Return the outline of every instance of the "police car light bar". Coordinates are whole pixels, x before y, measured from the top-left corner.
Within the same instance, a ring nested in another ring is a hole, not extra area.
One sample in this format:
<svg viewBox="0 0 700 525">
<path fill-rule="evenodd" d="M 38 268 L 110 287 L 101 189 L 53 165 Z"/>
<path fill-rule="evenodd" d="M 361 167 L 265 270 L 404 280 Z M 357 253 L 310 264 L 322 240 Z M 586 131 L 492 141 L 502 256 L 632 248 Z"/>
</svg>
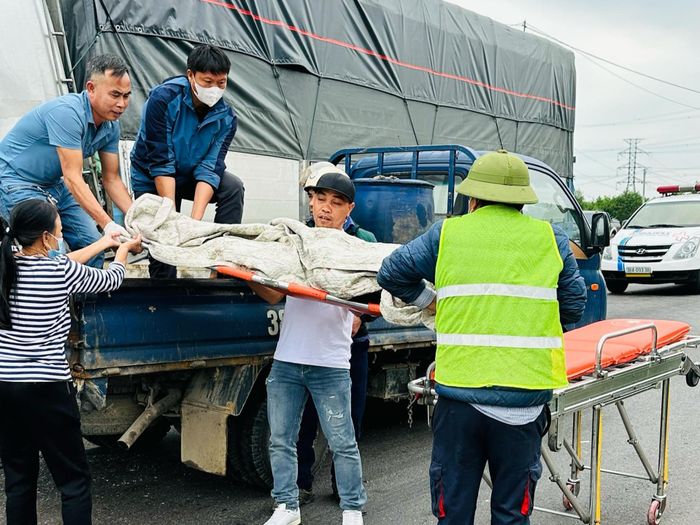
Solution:
<svg viewBox="0 0 700 525">
<path fill-rule="evenodd" d="M 676 193 L 691 192 L 700 192 L 700 183 L 693 186 L 666 185 L 657 187 L 657 192 L 664 195 Z"/>
</svg>

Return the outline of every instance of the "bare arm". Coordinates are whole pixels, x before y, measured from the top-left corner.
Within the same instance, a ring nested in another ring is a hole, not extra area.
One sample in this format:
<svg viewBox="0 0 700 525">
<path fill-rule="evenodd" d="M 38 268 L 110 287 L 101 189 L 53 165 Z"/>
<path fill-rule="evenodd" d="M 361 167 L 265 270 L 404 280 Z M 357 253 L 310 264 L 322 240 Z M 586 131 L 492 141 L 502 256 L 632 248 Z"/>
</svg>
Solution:
<svg viewBox="0 0 700 525">
<path fill-rule="evenodd" d="M 270 304 L 277 304 L 284 298 L 285 294 L 274 289 L 255 283 L 251 282 L 247 282 L 248 285 L 254 293 Z"/>
<path fill-rule="evenodd" d="M 114 153 L 104 152 L 99 152 L 99 155 L 102 167 L 102 178 L 104 189 L 111 199 L 122 212 L 126 213 L 132 203 L 131 197 L 119 174 L 119 166 L 118 155 Z"/>
<path fill-rule="evenodd" d="M 85 264 L 94 257 L 106 250 L 110 248 L 119 246 L 120 244 L 118 240 L 119 233 L 112 233 L 114 234 L 104 236 L 97 241 L 81 249 L 73 251 L 67 254 L 67 257 L 72 260 L 80 263 Z"/>
<path fill-rule="evenodd" d="M 136 254 L 142 252 L 142 247 L 141 242 L 142 240 L 141 235 L 137 235 L 136 237 L 120 244 L 116 252 L 115 257 L 115 261 L 120 263 L 126 265 L 127 257 L 129 252 Z"/>
<path fill-rule="evenodd" d="M 158 195 L 162 197 L 167 198 L 175 202 L 176 192 L 176 181 L 174 177 L 170 176 L 156 176 L 154 179 L 155 184 Z"/>
<path fill-rule="evenodd" d="M 361 317 L 357 314 L 353 314 L 353 318 L 351 335 L 354 337 L 357 333 L 362 323 L 362 321 Z"/>
<path fill-rule="evenodd" d="M 83 179 L 82 172 L 83 162 L 82 151 L 80 150 L 58 147 L 56 148 L 61 165 L 65 185 L 79 204 L 95 221 L 102 228 L 112 221 L 108 214 L 104 211 L 86 183 Z"/>
<path fill-rule="evenodd" d="M 203 216 L 207 206 L 211 200 L 214 194 L 214 190 L 212 186 L 205 182 L 200 181 L 196 184 L 191 217 L 196 220 L 201 220 Z"/>
</svg>

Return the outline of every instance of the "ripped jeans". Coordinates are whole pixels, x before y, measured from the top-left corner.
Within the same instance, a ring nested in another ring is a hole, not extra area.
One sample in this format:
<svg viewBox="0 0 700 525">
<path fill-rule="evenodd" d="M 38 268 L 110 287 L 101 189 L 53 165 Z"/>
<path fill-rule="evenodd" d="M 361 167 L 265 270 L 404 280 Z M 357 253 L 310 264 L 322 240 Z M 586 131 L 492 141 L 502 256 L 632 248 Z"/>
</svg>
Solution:
<svg viewBox="0 0 700 525">
<path fill-rule="evenodd" d="M 303 411 L 310 393 L 317 410 L 320 424 L 332 452 L 340 501 L 340 507 L 344 510 L 361 510 L 367 499 L 362 480 L 362 466 L 351 417 L 349 369 L 332 368 L 297 364 L 274 360 L 267 382 L 268 419 L 271 433 L 270 442 L 270 459 L 274 481 L 272 496 L 278 504 L 286 504 L 287 508 L 298 508 L 297 457 L 296 445 Z"/>
</svg>

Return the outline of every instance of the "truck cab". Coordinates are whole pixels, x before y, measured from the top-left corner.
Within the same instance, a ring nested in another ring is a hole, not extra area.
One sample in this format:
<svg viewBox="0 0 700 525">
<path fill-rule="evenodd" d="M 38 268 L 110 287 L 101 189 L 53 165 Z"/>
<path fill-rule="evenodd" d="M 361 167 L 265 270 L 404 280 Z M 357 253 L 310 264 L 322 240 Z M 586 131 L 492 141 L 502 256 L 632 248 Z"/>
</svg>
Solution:
<svg viewBox="0 0 700 525">
<path fill-rule="evenodd" d="M 624 293 L 630 283 L 653 284 L 669 283 L 690 284 L 696 291 L 700 291 L 700 254 L 698 250 L 700 243 L 700 184 L 688 187 L 682 187 L 675 185 L 661 186 L 656 189 L 661 196 L 647 201 L 628 219 L 603 253 L 602 270 L 608 290 L 615 294 Z"/>
<path fill-rule="evenodd" d="M 423 233 L 436 221 L 452 216 L 467 213 L 469 199 L 456 193 L 454 188 L 466 178 L 474 160 L 487 152 L 456 145 L 434 145 L 432 146 L 386 147 L 341 150 L 331 157 L 331 162 L 344 164 L 345 169 L 355 183 L 357 194 L 353 218 L 359 225 L 373 232 L 380 242 L 405 243 Z M 528 166 L 532 185 L 539 198 L 539 203 L 524 206 L 524 213 L 558 226 L 569 236 L 571 247 L 587 286 L 588 299 L 584 316 L 576 326 L 582 326 L 606 318 L 607 309 L 600 260 L 602 249 L 609 244 L 609 220 L 606 214 L 596 212 L 589 223 L 584 217 L 582 210 L 562 178 L 546 164 L 531 157 L 519 155 Z"/>
</svg>

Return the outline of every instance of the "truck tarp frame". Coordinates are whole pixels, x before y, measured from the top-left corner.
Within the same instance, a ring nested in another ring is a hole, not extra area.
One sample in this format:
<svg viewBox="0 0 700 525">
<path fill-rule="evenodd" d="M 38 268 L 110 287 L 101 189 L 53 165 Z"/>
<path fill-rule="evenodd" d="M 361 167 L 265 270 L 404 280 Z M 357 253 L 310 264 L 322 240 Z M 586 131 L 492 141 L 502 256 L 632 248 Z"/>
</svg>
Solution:
<svg viewBox="0 0 700 525">
<path fill-rule="evenodd" d="M 225 49 L 233 63 L 226 98 L 239 114 L 239 130 L 231 147 L 238 151 L 301 159 L 320 159 L 343 147 L 360 146 L 462 143 L 476 149 L 506 148 L 546 161 L 563 177 L 572 177 L 575 88 L 574 54 L 548 41 L 498 23 L 477 14 L 437 0 L 279 0 L 262 2 L 249 0 L 167 0 L 156 2 L 133 0 L 62 0 L 63 13 L 78 85 L 84 84 L 86 58 L 106 51 L 120 55 L 130 62 L 134 93 L 130 108 L 122 119 L 123 138 L 135 138 L 141 108 L 149 90 L 168 77 L 184 73 L 187 53 L 196 43 L 212 43 Z"/>
</svg>

